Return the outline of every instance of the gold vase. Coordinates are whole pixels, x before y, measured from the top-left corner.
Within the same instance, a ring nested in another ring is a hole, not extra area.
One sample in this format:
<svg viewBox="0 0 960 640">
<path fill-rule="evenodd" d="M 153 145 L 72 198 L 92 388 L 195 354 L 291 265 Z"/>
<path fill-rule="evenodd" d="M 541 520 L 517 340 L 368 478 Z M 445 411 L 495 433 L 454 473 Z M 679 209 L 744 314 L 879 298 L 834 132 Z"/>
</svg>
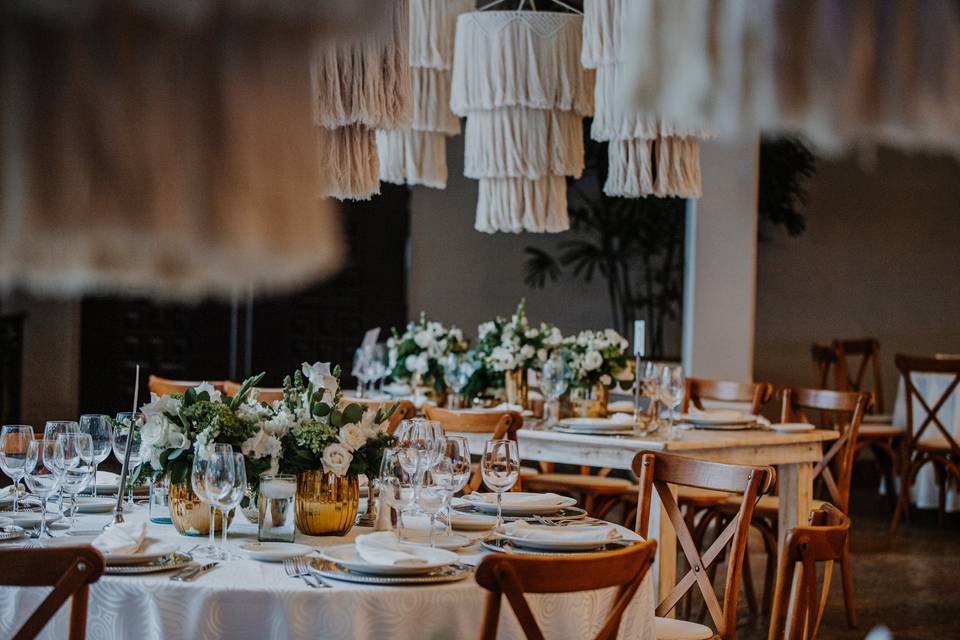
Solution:
<svg viewBox="0 0 960 640">
<path fill-rule="evenodd" d="M 175 528 L 180 534 L 193 536 L 209 535 L 210 517 L 210 507 L 197 496 L 188 482 L 179 484 L 171 483 L 169 490 L 169 499 L 170 517 Z M 221 532 L 223 524 L 223 513 L 217 509 L 214 519 L 214 532 Z M 227 520 L 228 527 L 232 517 L 232 511 Z"/>
<path fill-rule="evenodd" d="M 354 526 L 359 508 L 359 480 L 355 477 L 343 477 L 317 470 L 298 473 L 295 503 L 296 527 L 303 533 L 309 535 L 344 535 Z"/>
<path fill-rule="evenodd" d="M 505 388 L 508 403 L 519 405 L 525 409 L 528 407 L 528 377 L 526 368 L 519 368 L 505 372 Z"/>
<path fill-rule="evenodd" d="M 605 418 L 608 413 L 609 390 L 601 384 L 596 384 L 589 387 L 576 387 L 570 390 L 570 405 L 573 416 L 578 417 Z"/>
</svg>

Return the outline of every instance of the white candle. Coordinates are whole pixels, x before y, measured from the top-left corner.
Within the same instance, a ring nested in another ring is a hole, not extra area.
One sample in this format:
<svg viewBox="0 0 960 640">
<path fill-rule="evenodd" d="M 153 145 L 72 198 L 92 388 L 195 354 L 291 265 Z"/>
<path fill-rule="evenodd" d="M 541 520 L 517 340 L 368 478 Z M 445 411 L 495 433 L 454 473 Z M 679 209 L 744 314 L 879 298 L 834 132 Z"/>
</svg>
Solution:
<svg viewBox="0 0 960 640">
<path fill-rule="evenodd" d="M 645 356 L 645 320 L 635 320 L 634 325 L 634 333 L 633 338 L 634 350 L 634 354 L 642 357 Z"/>
</svg>

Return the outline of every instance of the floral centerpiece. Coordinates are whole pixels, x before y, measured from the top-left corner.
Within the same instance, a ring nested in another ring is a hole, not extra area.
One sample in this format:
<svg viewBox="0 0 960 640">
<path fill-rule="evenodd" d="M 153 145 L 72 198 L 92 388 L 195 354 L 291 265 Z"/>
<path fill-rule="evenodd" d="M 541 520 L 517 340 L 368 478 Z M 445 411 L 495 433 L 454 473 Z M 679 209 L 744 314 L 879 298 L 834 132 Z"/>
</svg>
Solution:
<svg viewBox="0 0 960 640">
<path fill-rule="evenodd" d="M 329 533 L 341 535 L 353 526 L 359 502 L 359 475 L 377 476 L 384 449 L 394 440 L 386 433 L 389 420 L 397 406 L 372 408 L 360 403 L 343 401 L 340 386 L 340 366 L 331 370 L 330 363 L 304 363 L 301 370 L 283 381 L 284 397 L 274 406 L 274 413 L 265 423 L 265 429 L 282 440 L 281 471 L 297 475 L 296 516 L 297 526 L 302 532 L 313 535 Z"/>
<path fill-rule="evenodd" d="M 206 382 L 185 392 L 161 396 L 151 393 L 151 401 L 140 408 L 146 419 L 141 430 L 140 464 L 133 472 L 134 480 L 146 473 L 155 478 L 165 475 L 169 477 L 171 489 L 171 518 L 180 533 L 206 533 L 210 523 L 204 524 L 207 511 L 199 503 L 191 488 L 190 475 L 194 457 L 200 449 L 219 443 L 229 444 L 245 454 L 248 481 L 255 484 L 260 473 L 277 468 L 280 457 L 280 440 L 265 429 L 265 418 L 274 412 L 269 406 L 257 403 L 252 390 L 263 377 L 262 373 L 245 381 L 234 398 L 225 397 L 210 384 Z"/>
<path fill-rule="evenodd" d="M 547 359 L 551 351 L 562 344 L 563 339 L 559 329 L 547 323 L 542 323 L 538 326 L 531 326 L 525 311 L 525 301 L 521 300 L 516 311 L 509 320 L 499 317 L 478 327 L 478 351 L 481 355 L 486 369 L 504 379 L 507 390 L 508 402 L 526 405 L 526 378 L 528 369 L 539 370 Z"/>
<path fill-rule="evenodd" d="M 594 417 L 605 417 L 609 390 L 619 382 L 629 382 L 633 376 L 628 352 L 629 342 L 613 329 L 607 329 L 602 331 L 585 330 L 564 340 L 564 346 L 568 353 L 572 378 L 571 385 L 571 404 L 575 414 Z"/>
<path fill-rule="evenodd" d="M 408 382 L 414 386 L 425 384 L 442 394 L 444 390 L 442 358 L 451 353 L 465 353 L 468 349 L 468 343 L 464 338 L 462 331 L 454 326 L 448 328 L 437 322 L 427 320 L 425 314 L 421 313 L 419 322 L 409 322 L 402 334 L 394 328 L 392 336 L 387 340 L 388 356 L 388 367 L 394 380 Z"/>
</svg>

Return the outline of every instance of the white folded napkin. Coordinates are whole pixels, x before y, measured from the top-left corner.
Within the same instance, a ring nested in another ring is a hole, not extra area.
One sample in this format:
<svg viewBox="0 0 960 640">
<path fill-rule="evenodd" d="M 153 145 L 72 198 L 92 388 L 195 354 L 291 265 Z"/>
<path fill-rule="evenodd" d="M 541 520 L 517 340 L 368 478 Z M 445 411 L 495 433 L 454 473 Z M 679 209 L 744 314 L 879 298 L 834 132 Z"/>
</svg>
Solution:
<svg viewBox="0 0 960 640">
<path fill-rule="evenodd" d="M 689 413 L 689 417 L 720 422 L 736 422 L 752 418 L 751 415 L 741 411 L 725 409 L 711 409 L 701 410 L 691 406 Z"/>
<path fill-rule="evenodd" d="M 107 471 L 98 471 L 96 473 L 95 484 L 98 486 L 119 486 L 120 479 L 118 474 Z"/>
<path fill-rule="evenodd" d="M 536 493 L 504 492 L 502 496 L 502 505 L 511 508 L 533 508 L 557 506 L 565 502 L 566 498 L 554 493 Z M 492 505 L 497 504 L 497 498 L 495 493 L 480 493 L 474 492 L 464 497 L 471 502 L 481 502 Z"/>
<path fill-rule="evenodd" d="M 500 411 L 507 411 L 524 412 L 522 405 L 504 402 L 492 408 L 493 410 Z"/>
<path fill-rule="evenodd" d="M 634 403 L 630 400 L 620 400 L 618 401 L 613 401 L 608 403 L 608 411 L 614 413 L 624 413 L 628 414 L 633 412 L 634 408 Z"/>
<path fill-rule="evenodd" d="M 596 543 L 600 544 L 618 539 L 622 536 L 616 526 L 610 525 L 578 524 L 559 526 L 532 524 L 522 521 L 517 521 L 503 525 L 502 530 L 506 535 L 517 538 L 535 541 L 551 541 Z"/>
<path fill-rule="evenodd" d="M 616 413 L 610 416 L 609 421 L 614 424 L 632 425 L 634 422 L 634 418 L 632 415 L 625 413 Z"/>
<path fill-rule="evenodd" d="M 137 553 L 142 547 L 146 533 L 146 522 L 127 522 L 111 526 L 93 540 L 91 544 L 104 554 L 128 554 Z"/>
<path fill-rule="evenodd" d="M 427 560 L 405 551 L 393 532 L 383 531 L 358 536 L 355 541 L 355 547 L 359 556 L 370 565 L 391 566 L 414 566 L 427 564 Z"/>
<path fill-rule="evenodd" d="M 408 395 L 412 393 L 412 389 L 409 384 L 397 383 L 393 383 L 384 386 L 383 390 L 386 393 L 393 396 L 397 396 Z"/>
</svg>

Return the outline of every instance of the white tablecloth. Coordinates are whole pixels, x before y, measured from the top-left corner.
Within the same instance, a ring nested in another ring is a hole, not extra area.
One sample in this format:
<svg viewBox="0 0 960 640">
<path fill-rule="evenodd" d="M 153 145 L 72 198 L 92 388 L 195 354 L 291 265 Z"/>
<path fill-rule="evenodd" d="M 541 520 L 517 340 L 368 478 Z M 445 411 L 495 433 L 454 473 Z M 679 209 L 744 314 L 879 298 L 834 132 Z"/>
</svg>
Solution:
<svg viewBox="0 0 960 640">
<path fill-rule="evenodd" d="M 927 463 L 919 472 L 911 493 L 911 499 L 919 508 L 936 508 L 938 503 L 938 490 L 934 477 L 933 465 Z M 912 374 L 914 385 L 927 403 L 932 408 L 942 395 L 953 378 L 954 375 L 917 373 Z M 937 413 L 937 417 L 955 439 L 960 440 L 960 404 L 956 390 Z M 902 377 L 899 382 L 892 419 L 893 424 L 906 429 L 906 391 Z M 948 483 L 946 506 L 947 511 L 960 511 L 960 495 L 954 486 Z M 915 398 L 913 404 L 913 416 L 914 432 L 916 433 L 926 416 L 926 411 Z M 930 424 L 924 432 L 924 436 L 939 436 L 940 432 L 934 424 Z"/>
<path fill-rule="evenodd" d="M 339 583 L 332 589 L 310 589 L 300 579 L 287 577 L 281 565 L 247 560 L 227 561 L 192 583 L 173 582 L 164 573 L 145 576 L 105 576 L 91 587 L 87 635 L 90 640 L 134 638 L 145 640 L 171 640 L 181 638 L 253 639 L 310 638 L 390 638 L 416 640 L 466 639 L 478 637 L 486 593 L 470 578 L 449 585 L 392 587 Z M 527 596 L 547 638 L 581 638 L 594 636 L 607 613 L 614 589 L 572 594 Z M 41 601 L 48 589 L 0 587 L 0 638 L 9 637 Z M 653 581 L 649 574 L 625 615 L 619 638 L 653 639 Z M 174 540 L 186 551 L 202 540 L 178 535 L 171 525 L 150 525 L 148 536 Z M 507 603 L 503 601 L 499 639 L 522 638 L 523 633 Z M 44 639 L 66 638 L 68 621 L 65 606 L 39 636 Z M 355 528 L 348 536 L 323 538 L 298 535 L 298 542 L 323 547 L 345 542 L 370 529 Z M 255 540 L 256 528 L 241 518 L 231 526 L 231 541 Z M 79 517 L 77 529 L 89 529 L 107 522 L 107 517 Z M 460 554 L 465 563 L 476 564 L 482 554 L 475 545 Z M 146 518 L 146 508 L 127 517 L 130 521 Z"/>
</svg>

